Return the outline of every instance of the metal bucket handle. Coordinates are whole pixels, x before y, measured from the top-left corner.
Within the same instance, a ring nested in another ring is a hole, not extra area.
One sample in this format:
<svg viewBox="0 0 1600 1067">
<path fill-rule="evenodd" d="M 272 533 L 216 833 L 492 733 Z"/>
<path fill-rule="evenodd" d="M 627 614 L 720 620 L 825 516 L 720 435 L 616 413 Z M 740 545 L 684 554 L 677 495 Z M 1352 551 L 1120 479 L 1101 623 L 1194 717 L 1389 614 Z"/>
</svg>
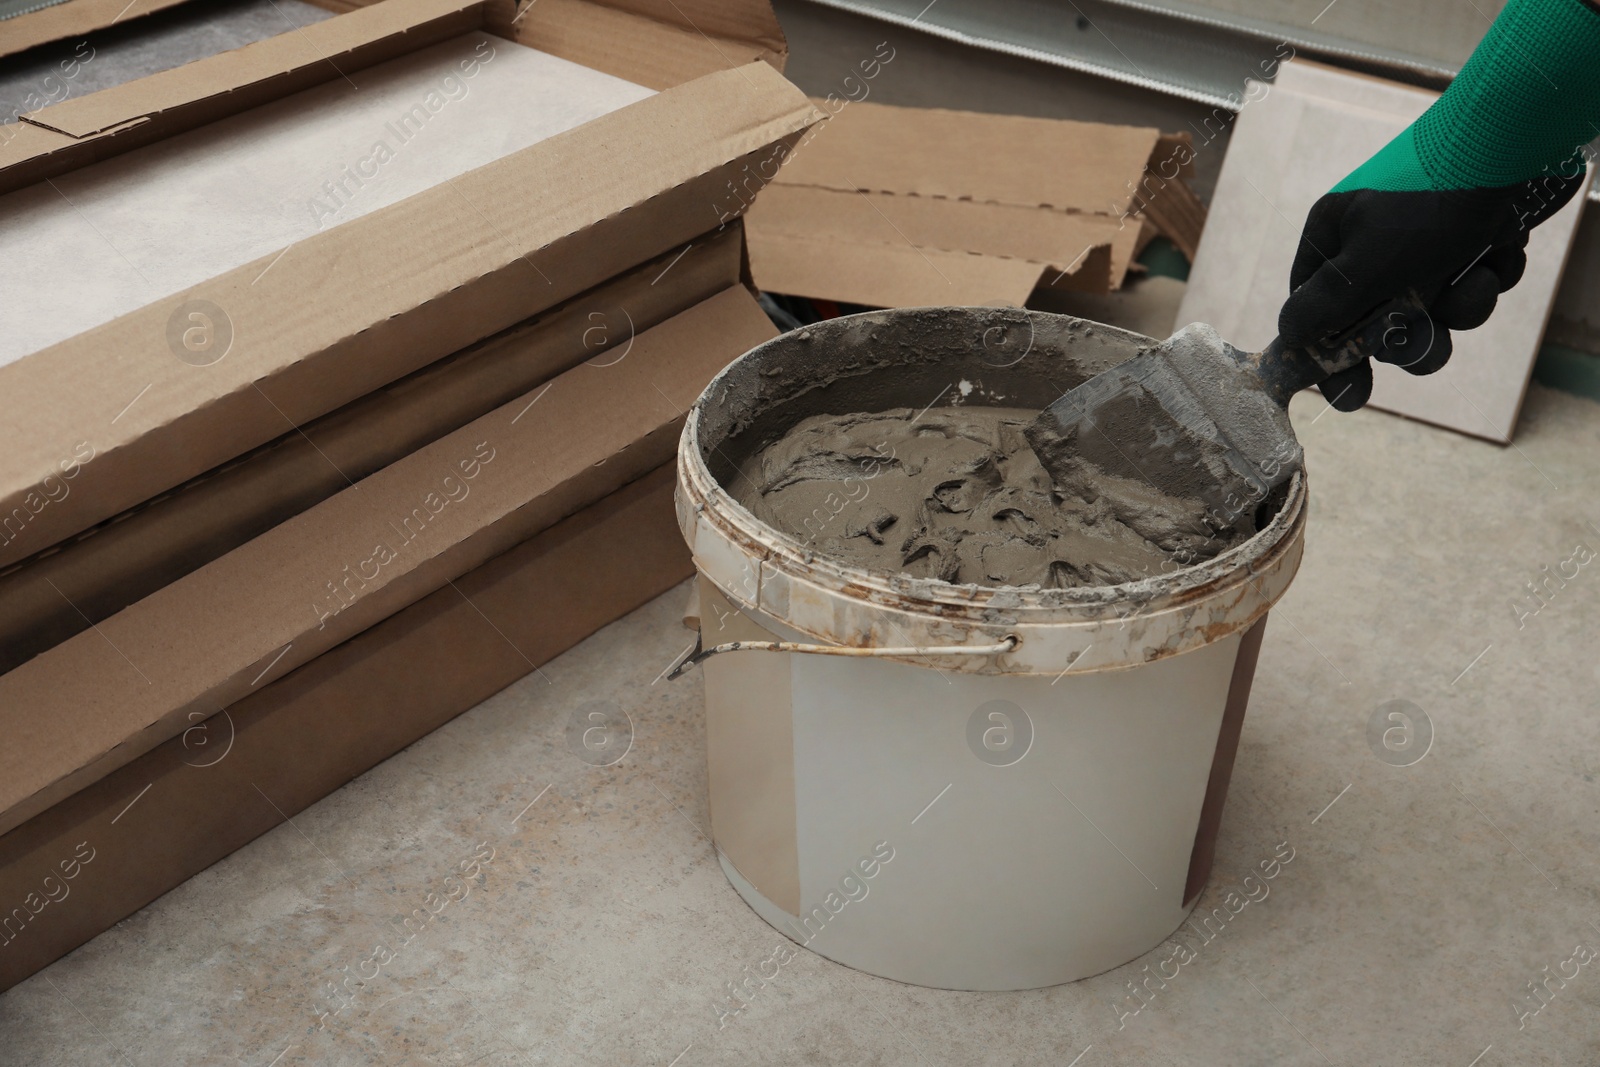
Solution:
<svg viewBox="0 0 1600 1067">
<path fill-rule="evenodd" d="M 748 650 L 862 657 L 908 657 L 922 655 L 996 655 L 1014 651 L 1021 643 L 1021 638 L 1014 634 L 1009 634 L 995 644 L 978 646 L 880 647 L 839 646 L 778 641 L 734 641 L 703 649 L 701 637 L 698 633 L 694 644 L 680 655 L 661 677 L 670 680 L 677 678 L 694 666 L 714 655 L 729 652 Z"/>
</svg>

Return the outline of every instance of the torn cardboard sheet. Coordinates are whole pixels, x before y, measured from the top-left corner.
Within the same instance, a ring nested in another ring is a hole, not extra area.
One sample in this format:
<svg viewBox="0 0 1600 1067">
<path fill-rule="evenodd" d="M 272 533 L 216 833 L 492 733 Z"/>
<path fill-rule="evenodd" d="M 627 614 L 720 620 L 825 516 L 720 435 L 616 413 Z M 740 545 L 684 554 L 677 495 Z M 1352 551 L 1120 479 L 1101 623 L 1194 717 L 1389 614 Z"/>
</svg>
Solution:
<svg viewBox="0 0 1600 1067">
<path fill-rule="evenodd" d="M 355 73 L 272 103 L 0 198 L 0 227 L 7 229 L 10 255 L 0 262 L 0 286 L 10 297 L 0 310 L 0 363 L 9 362 L 313 235 L 391 204 L 650 95 L 653 91 L 479 31 Z"/>
<path fill-rule="evenodd" d="M 1275 84 L 1238 116 L 1211 207 L 1211 215 L 1179 312 L 1178 323 L 1208 322 L 1231 342 L 1250 351 L 1261 348 L 1277 335 L 1277 315 L 1288 292 L 1289 273 L 1303 224 L 1314 201 L 1398 134 L 1437 98 L 1432 92 L 1296 59 L 1281 66 Z M 1585 197 L 1581 191 L 1560 213 L 1530 233 L 1525 274 L 1517 286 L 1501 296 L 1492 319 L 1476 330 L 1454 333 L 1451 361 L 1436 374 L 1420 377 L 1381 363 L 1374 365 L 1373 406 L 1502 443 L 1509 442 Z"/>
<path fill-rule="evenodd" d="M 1204 212 L 1184 182 L 1192 166 L 1186 135 L 1164 136 L 1154 129 L 859 103 L 846 105 L 799 146 L 750 210 L 747 221 L 752 269 L 757 285 L 770 291 L 883 306 L 1006 303 L 1021 305 L 1037 287 L 1103 293 L 1120 286 L 1150 221 L 1189 251 L 1197 241 Z"/>
</svg>

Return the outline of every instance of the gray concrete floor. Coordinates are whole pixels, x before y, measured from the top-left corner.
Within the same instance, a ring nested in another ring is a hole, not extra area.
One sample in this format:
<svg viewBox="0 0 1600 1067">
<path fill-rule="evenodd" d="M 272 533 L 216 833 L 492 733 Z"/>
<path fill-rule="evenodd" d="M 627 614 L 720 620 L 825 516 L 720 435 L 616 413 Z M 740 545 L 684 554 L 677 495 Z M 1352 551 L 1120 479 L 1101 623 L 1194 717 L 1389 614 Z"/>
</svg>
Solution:
<svg viewBox="0 0 1600 1067">
<path fill-rule="evenodd" d="M 727 984 L 769 952 L 776 936 L 727 885 L 708 842 L 700 678 L 650 684 L 684 643 L 680 591 L 659 598 L 380 766 L 0 998 L 0 1059 L 13 1064 L 623 1064 L 1058 1065 L 1577 1064 L 1600 1060 L 1600 963 L 1547 986 L 1547 1005 L 1520 1029 L 1513 1005 L 1582 946 L 1599 949 L 1600 677 L 1594 652 L 1600 625 L 1600 561 L 1588 563 L 1533 616 L 1525 587 L 1585 545 L 1600 549 L 1600 404 L 1534 387 L 1514 448 L 1501 448 L 1373 411 L 1343 416 L 1302 395 L 1293 412 L 1309 454 L 1313 500 L 1303 569 L 1269 624 L 1213 875 L 1200 906 L 1211 907 L 1285 840 L 1296 854 L 1269 890 L 1119 1030 L 1127 984 L 1164 951 L 1070 986 L 1006 994 L 947 993 L 865 976 L 805 952 L 723 1030 L 714 1012 Z M 494 851 L 464 898 L 449 905 L 337 1015 L 327 987 L 351 971 L 483 841 Z M 599 698 L 626 708 L 635 726 L 632 749 L 618 765 L 596 769 L 570 754 L 564 738 L 576 708 Z M 1385 763 L 1367 741 L 1375 709 L 1394 698 L 1414 701 L 1434 732 L 1430 751 L 1408 768 Z"/>
</svg>

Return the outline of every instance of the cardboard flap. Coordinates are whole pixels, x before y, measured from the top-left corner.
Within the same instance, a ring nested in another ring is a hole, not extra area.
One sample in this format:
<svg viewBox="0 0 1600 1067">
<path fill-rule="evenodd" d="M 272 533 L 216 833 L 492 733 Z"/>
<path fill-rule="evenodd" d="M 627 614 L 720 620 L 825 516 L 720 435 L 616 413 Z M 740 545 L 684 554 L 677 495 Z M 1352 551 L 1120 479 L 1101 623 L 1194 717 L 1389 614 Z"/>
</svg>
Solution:
<svg viewBox="0 0 1600 1067">
<path fill-rule="evenodd" d="M 1095 246 L 1110 245 L 1110 277 L 1120 279 L 1130 261 L 1139 236 L 1140 222 L 1105 215 L 1064 212 L 1001 204 L 876 193 L 848 192 L 817 187 L 776 183 L 764 190 L 749 210 L 746 221 L 752 242 L 759 243 L 780 234 L 850 243 L 907 243 L 919 247 L 1027 260 L 1064 269 L 1078 263 Z"/>
<path fill-rule="evenodd" d="M 57 131 L 23 121 L 0 125 L 0 176 L 9 168 L 28 159 L 60 151 L 76 143 L 77 139 Z M 0 177 L 0 190 L 12 187 Z"/>
<path fill-rule="evenodd" d="M 151 303 L 439 185 L 650 95 L 652 91 L 475 30 L 182 133 L 0 199 L 0 229 L 14 233 L 11 260 L 0 260 L 0 290 L 10 290 L 16 299 L 0 309 L 0 363 L 7 363 L 80 334 Z"/>
<path fill-rule="evenodd" d="M 789 161 L 774 181 L 852 191 L 856 189 L 1121 215 L 1130 206 L 1133 188 L 1161 137 L 1155 128 L 1129 127 L 1015 116 L 855 103 L 845 107 L 814 134 L 813 142 Z"/>
<path fill-rule="evenodd" d="M 1095 245 L 1066 271 L 1038 261 L 916 247 L 908 243 L 842 242 L 836 238 L 777 233 L 750 242 L 751 270 L 761 286 L 772 291 L 886 307 L 949 306 L 1022 306 L 1038 286 L 1105 292 L 1110 268 L 1110 246 Z"/>
<path fill-rule="evenodd" d="M 1136 201 L 1137 212 L 1154 227 L 1155 232 L 1168 238 L 1192 264 L 1195 258 L 1206 219 L 1206 208 L 1190 187 L 1180 179 L 1166 180 L 1151 173 L 1140 185 Z"/>
<path fill-rule="evenodd" d="M 672 24 L 710 38 L 743 42 L 761 47 L 774 54 L 786 52 L 786 40 L 772 6 L 765 0 L 596 0 L 605 6 L 637 14 L 658 22 Z"/>
<path fill-rule="evenodd" d="M 586 0 L 536 0 L 506 25 L 491 22 L 492 29 L 521 43 L 650 88 L 665 89 L 712 72 L 738 67 L 760 59 L 780 69 L 786 54 L 781 47 L 775 50 L 767 39 L 720 36 L 714 31 L 683 25 L 684 20 L 659 21 L 642 14 Z"/>
</svg>

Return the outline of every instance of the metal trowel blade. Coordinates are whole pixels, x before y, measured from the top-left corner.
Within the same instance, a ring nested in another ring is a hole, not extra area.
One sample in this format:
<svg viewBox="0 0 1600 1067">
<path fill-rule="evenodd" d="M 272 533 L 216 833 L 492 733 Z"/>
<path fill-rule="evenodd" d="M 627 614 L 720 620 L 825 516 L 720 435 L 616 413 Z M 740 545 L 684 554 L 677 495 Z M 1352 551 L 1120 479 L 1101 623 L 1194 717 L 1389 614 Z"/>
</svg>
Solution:
<svg viewBox="0 0 1600 1067">
<path fill-rule="evenodd" d="M 1255 507 L 1298 468 L 1303 457 L 1284 408 L 1269 395 L 1249 356 L 1229 345 L 1209 326 L 1194 323 L 1149 350 L 1086 381 L 1054 401 L 1024 432 L 1035 453 L 1058 486 L 1084 485 L 1088 477 L 1109 484 L 1123 478 L 1166 494 L 1205 503 L 1206 521 L 1218 529 L 1254 530 Z"/>
</svg>

